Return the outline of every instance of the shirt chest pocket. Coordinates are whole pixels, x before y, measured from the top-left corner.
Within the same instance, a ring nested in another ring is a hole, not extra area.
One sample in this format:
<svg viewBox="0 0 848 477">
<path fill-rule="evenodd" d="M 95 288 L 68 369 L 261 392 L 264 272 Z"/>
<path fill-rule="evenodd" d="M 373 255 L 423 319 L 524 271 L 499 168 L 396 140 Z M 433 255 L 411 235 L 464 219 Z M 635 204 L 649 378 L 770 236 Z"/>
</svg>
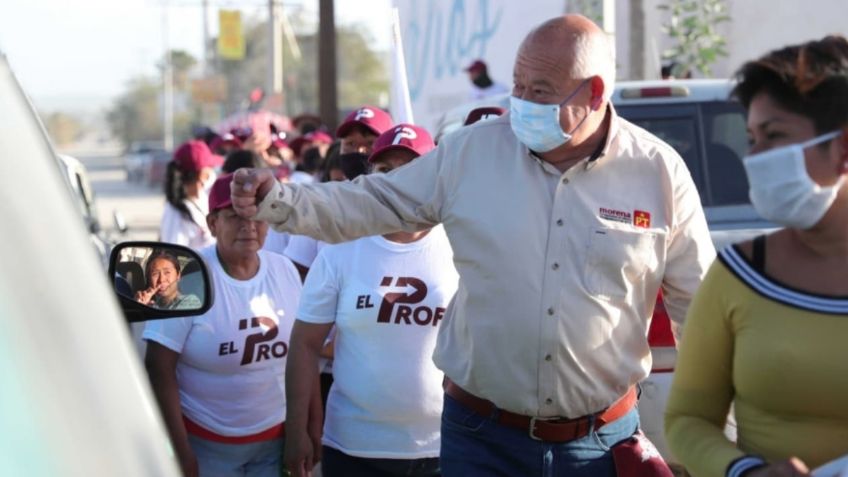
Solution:
<svg viewBox="0 0 848 477">
<path fill-rule="evenodd" d="M 605 228 L 593 228 L 590 232 L 584 268 L 584 279 L 587 290 L 596 297 L 614 300 L 627 299 L 634 287 L 644 280 L 649 269 L 657 260 L 655 249 L 657 234 L 649 232 L 639 232 Z"/>
</svg>

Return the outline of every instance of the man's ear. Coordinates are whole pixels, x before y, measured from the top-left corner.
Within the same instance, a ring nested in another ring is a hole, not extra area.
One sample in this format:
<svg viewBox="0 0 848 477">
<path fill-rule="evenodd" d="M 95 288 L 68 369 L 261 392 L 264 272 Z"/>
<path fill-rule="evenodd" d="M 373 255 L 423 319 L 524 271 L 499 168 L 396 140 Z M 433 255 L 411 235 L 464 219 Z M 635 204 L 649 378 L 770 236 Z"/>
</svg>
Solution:
<svg viewBox="0 0 848 477">
<path fill-rule="evenodd" d="M 605 86 L 603 80 L 600 76 L 595 76 L 590 79 L 591 92 L 591 96 L 590 105 L 593 110 L 599 110 L 603 101 L 605 90 Z"/>
<path fill-rule="evenodd" d="M 206 219 L 207 225 L 213 237 L 217 237 L 216 230 L 216 225 L 217 211 L 207 214 Z"/>
</svg>

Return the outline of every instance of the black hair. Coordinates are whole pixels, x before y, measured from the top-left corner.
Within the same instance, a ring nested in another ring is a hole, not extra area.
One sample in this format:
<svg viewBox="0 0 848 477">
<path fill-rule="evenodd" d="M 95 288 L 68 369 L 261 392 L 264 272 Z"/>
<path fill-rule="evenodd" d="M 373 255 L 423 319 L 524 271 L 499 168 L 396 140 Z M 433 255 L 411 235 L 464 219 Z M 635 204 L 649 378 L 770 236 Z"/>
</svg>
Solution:
<svg viewBox="0 0 848 477">
<path fill-rule="evenodd" d="M 163 259 L 169 261 L 174 266 L 177 273 L 180 275 L 181 269 L 179 261 L 175 255 L 166 250 L 158 249 L 154 249 L 153 253 L 148 258 L 145 265 L 145 278 L 149 285 L 150 273 L 150 268 L 156 259 Z"/>
<path fill-rule="evenodd" d="M 164 186 L 164 190 L 167 202 L 177 209 L 182 216 L 188 220 L 192 220 L 190 212 L 184 202 L 186 196 L 183 185 L 197 181 L 199 177 L 199 172 L 195 171 L 181 171 L 174 160 L 168 163 L 165 176 Z"/>
<path fill-rule="evenodd" d="M 357 152 L 337 155 L 327 159 L 325 166 L 325 182 L 330 180 L 329 173 L 331 169 L 337 169 L 342 171 L 346 179 L 352 180 L 359 176 L 367 173 L 369 168 L 368 163 L 368 155 Z"/>
<path fill-rule="evenodd" d="M 304 122 L 299 128 L 301 135 L 305 135 L 312 132 L 316 131 L 319 129 L 317 125 L 313 123 L 309 122 Z"/>
<path fill-rule="evenodd" d="M 316 146 L 317 147 L 311 147 L 304 152 L 302 156 L 302 163 L 299 168 L 303 171 L 311 174 L 316 172 L 322 170 L 324 163 L 324 158 L 320 152 L 320 148 Z"/>
<path fill-rule="evenodd" d="M 263 168 L 267 166 L 264 162 L 255 152 L 248 150 L 236 150 L 228 153 L 222 167 L 222 173 L 232 173 L 241 168 Z"/>
<path fill-rule="evenodd" d="M 330 169 L 341 169 L 341 167 L 338 159 L 340 154 L 341 141 L 337 140 L 331 144 L 327 150 L 324 161 L 321 167 L 321 173 L 320 182 L 330 182 Z"/>
<path fill-rule="evenodd" d="M 811 119 L 818 134 L 829 132 L 848 124 L 848 40 L 841 36 L 827 36 L 822 39 L 785 47 L 771 52 L 756 60 L 745 63 L 736 73 L 737 84 L 731 94 L 740 100 L 743 106 L 748 109 L 753 98 L 760 93 L 765 93 L 782 108 Z"/>
</svg>

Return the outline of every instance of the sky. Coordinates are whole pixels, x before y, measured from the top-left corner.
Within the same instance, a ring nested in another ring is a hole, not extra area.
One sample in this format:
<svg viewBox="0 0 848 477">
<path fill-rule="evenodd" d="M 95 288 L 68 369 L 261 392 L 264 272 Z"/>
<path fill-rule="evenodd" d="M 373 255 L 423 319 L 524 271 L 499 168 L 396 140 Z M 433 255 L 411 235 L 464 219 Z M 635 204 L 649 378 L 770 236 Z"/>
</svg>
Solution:
<svg viewBox="0 0 848 477">
<path fill-rule="evenodd" d="M 0 0 L 3 13 L 0 17 L 0 51 L 6 55 L 15 73 L 37 107 L 44 110 L 98 110 L 108 105 L 111 99 L 121 93 L 128 80 L 140 74 L 155 74 L 155 65 L 164 53 L 163 28 L 163 5 L 168 4 L 170 48 L 187 50 L 196 57 L 200 58 L 203 40 L 201 0 Z M 390 41 L 390 0 L 336 0 L 336 24 L 364 24 L 371 32 L 378 48 L 388 48 Z M 217 33 L 217 9 L 240 9 L 244 17 L 267 18 L 267 0 L 209 0 L 209 31 L 213 38 Z M 317 0 L 282 0 L 284 10 L 301 8 L 317 17 L 318 11 Z"/>
</svg>

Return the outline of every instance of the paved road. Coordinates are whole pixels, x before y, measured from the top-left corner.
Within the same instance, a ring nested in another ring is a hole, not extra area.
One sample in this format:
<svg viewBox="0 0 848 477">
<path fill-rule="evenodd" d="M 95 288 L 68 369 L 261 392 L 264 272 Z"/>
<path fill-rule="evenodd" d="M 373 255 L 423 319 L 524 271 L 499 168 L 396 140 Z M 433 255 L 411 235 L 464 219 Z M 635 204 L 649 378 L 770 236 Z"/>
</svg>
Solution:
<svg viewBox="0 0 848 477">
<path fill-rule="evenodd" d="M 122 236 L 113 235 L 117 241 L 138 240 L 156 240 L 159 232 L 159 226 L 164 203 L 164 195 L 160 188 L 151 188 L 141 184 L 127 182 L 120 157 L 113 155 L 76 155 L 85 166 L 95 193 L 99 219 L 102 227 L 111 234 L 116 234 L 112 215 L 114 211 L 119 211 L 124 217 L 129 229 L 128 233 Z"/>
</svg>

